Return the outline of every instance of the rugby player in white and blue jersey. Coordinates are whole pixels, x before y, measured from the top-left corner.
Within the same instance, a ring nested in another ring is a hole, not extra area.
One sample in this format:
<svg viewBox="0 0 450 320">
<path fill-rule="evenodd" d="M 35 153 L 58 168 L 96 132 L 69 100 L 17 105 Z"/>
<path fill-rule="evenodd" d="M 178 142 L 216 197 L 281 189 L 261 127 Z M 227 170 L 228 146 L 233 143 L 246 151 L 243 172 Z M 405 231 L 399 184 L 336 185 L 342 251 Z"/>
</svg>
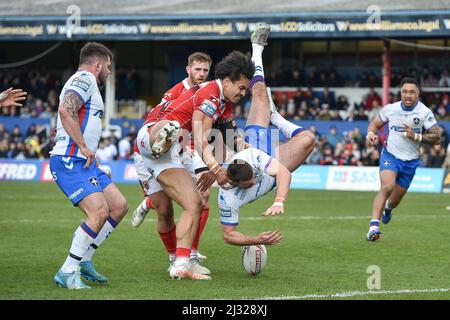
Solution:
<svg viewBox="0 0 450 320">
<path fill-rule="evenodd" d="M 253 33 L 251 37 L 252 47 L 252 60 L 255 65 L 255 72 L 250 85 L 252 96 L 251 107 L 247 119 L 245 131 L 245 141 L 251 146 L 234 155 L 228 162 L 227 175 L 233 187 L 229 189 L 221 187 L 219 191 L 219 203 L 220 219 L 223 239 L 227 244 L 240 246 L 249 245 L 275 245 L 283 239 L 280 230 L 265 231 L 253 236 L 244 234 L 237 230 L 239 222 L 239 209 L 246 204 L 262 197 L 276 187 L 276 193 L 274 203 L 261 215 L 266 216 L 274 216 L 284 213 L 284 203 L 290 190 L 291 173 L 297 169 L 306 159 L 313 150 L 315 143 L 315 137 L 311 132 L 284 119 L 277 111 L 272 99 L 270 90 L 265 83 L 262 55 L 270 29 L 269 25 L 262 23 L 257 27 L 258 32 Z M 283 144 L 278 144 L 277 133 L 282 132 L 289 141 Z M 278 130 L 268 129 L 271 122 Z"/>
<path fill-rule="evenodd" d="M 69 253 L 64 263 L 53 279 L 59 286 L 70 289 L 90 289 L 81 280 L 80 275 L 89 280 L 101 283 L 106 283 L 107 279 L 95 270 L 91 260 L 94 252 L 116 227 L 127 211 L 127 203 L 124 197 L 105 172 L 99 169 L 95 156 L 102 130 L 102 124 L 101 119 L 104 112 L 104 105 L 98 86 L 105 84 L 106 80 L 110 73 L 110 68 L 113 56 L 110 50 L 102 44 L 91 42 L 83 46 L 80 53 L 79 70 L 71 76 L 64 86 L 59 98 L 60 102 L 57 121 L 56 144 L 51 152 L 50 169 L 55 181 L 71 202 L 85 213 L 86 219 L 75 231 Z"/>
<path fill-rule="evenodd" d="M 366 239 L 373 242 L 381 238 L 380 225 L 380 217 L 386 225 L 391 219 L 393 209 L 397 207 L 409 188 L 415 174 L 416 168 L 420 165 L 419 152 L 420 145 L 424 143 L 432 145 L 440 143 L 440 131 L 432 111 L 419 101 L 420 86 L 417 80 L 413 78 L 404 78 L 401 82 L 401 101 L 386 105 L 375 119 L 369 124 L 366 138 L 369 145 L 374 146 L 378 141 L 377 132 L 386 124 L 389 129 L 389 135 L 380 159 L 380 190 L 373 202 L 372 215 L 370 226 Z"/>
</svg>

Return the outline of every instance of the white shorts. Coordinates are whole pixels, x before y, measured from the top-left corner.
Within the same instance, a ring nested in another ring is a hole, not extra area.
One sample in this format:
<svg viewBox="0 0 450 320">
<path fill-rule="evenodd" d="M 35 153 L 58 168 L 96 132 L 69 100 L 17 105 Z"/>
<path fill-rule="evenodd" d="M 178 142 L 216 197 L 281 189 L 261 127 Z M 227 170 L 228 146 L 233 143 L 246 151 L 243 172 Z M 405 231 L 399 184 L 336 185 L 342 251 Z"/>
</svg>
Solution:
<svg viewBox="0 0 450 320">
<path fill-rule="evenodd" d="M 140 183 L 146 196 L 149 196 L 154 193 L 164 190 L 157 180 L 153 178 L 149 171 L 145 166 L 141 154 L 134 152 L 134 162 L 137 175 Z"/>
<path fill-rule="evenodd" d="M 148 125 L 144 125 L 139 131 L 136 139 L 138 148 L 140 153 L 143 166 L 146 170 L 146 173 L 140 164 L 141 169 L 136 168 L 140 181 L 142 176 L 139 176 L 138 169 L 142 174 L 143 181 L 148 181 L 149 188 L 148 195 L 154 193 L 163 189 L 157 181 L 157 178 L 164 170 L 174 168 L 184 168 L 182 161 L 182 157 L 179 155 L 180 151 L 180 145 L 178 141 L 173 144 L 170 149 L 159 158 L 154 160 L 151 156 L 151 150 L 148 129 L 152 124 Z M 148 174 L 152 177 L 148 180 Z"/>
</svg>

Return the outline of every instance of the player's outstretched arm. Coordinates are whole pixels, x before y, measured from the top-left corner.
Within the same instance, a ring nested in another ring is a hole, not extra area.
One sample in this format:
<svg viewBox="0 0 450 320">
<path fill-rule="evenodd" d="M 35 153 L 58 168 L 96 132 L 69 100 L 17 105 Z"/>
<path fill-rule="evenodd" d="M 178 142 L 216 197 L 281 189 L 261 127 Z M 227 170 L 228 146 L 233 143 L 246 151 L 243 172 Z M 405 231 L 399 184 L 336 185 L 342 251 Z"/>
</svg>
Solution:
<svg viewBox="0 0 450 320">
<path fill-rule="evenodd" d="M 276 184 L 277 188 L 276 197 L 274 202 L 271 207 L 266 210 L 266 211 L 261 214 L 265 216 L 284 214 L 284 203 L 288 195 L 290 187 L 291 177 L 291 172 L 276 159 L 272 159 L 269 165 L 266 170 L 266 173 L 272 176 L 276 176 Z"/>
<path fill-rule="evenodd" d="M 63 101 L 59 108 L 59 113 L 63 127 L 79 148 L 82 153 L 88 158 L 84 167 L 88 167 L 95 159 L 95 155 L 86 145 L 80 128 L 78 112 L 81 108 L 83 106 L 83 102 L 79 96 L 75 93 L 71 91 L 65 93 Z"/>
<path fill-rule="evenodd" d="M 232 226 L 222 225 L 222 235 L 224 240 L 227 244 L 239 246 L 250 245 L 274 245 L 279 243 L 283 239 L 280 230 L 266 231 L 261 233 L 256 237 L 245 235 L 237 231 L 236 230 L 236 226 Z"/>
<path fill-rule="evenodd" d="M 371 122 L 368 127 L 367 132 L 366 139 L 368 142 L 369 146 L 373 146 L 377 144 L 379 139 L 377 133 L 384 125 L 384 124 L 379 117 L 380 116 L 376 116 Z"/>
</svg>

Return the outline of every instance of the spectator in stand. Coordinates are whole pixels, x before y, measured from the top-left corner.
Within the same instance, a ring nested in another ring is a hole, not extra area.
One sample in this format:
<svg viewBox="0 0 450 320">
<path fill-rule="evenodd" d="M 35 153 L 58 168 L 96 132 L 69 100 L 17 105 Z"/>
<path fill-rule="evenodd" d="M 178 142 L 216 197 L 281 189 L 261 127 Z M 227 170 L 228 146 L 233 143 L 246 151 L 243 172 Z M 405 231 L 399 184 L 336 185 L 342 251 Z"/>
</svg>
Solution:
<svg viewBox="0 0 450 320">
<path fill-rule="evenodd" d="M 335 110 L 335 104 L 334 93 L 330 93 L 328 87 L 324 87 L 323 94 L 321 98 L 320 99 L 321 104 L 328 104 L 330 110 Z"/>
<path fill-rule="evenodd" d="M 444 148 L 442 148 L 441 144 L 436 144 L 438 145 L 432 145 L 430 149 L 430 153 L 429 162 L 427 166 L 427 167 L 436 168 L 441 168 L 445 160 L 446 154 L 446 152 Z"/>
<path fill-rule="evenodd" d="M 445 68 L 442 72 L 439 82 L 439 87 L 450 87 L 450 77 L 449 72 L 447 68 Z"/>
<path fill-rule="evenodd" d="M 380 112 L 382 108 L 378 101 L 379 100 L 373 100 L 372 103 L 372 109 L 368 112 L 367 116 L 369 121 L 372 121 Z"/>
<path fill-rule="evenodd" d="M 6 158 L 8 154 L 8 143 L 7 139 L 0 139 L 0 158 Z"/>
<path fill-rule="evenodd" d="M 0 122 L 0 141 L 3 140 L 8 132 L 3 123 Z"/>
<path fill-rule="evenodd" d="M 422 82 L 422 87 L 437 87 L 439 86 L 439 82 L 434 76 L 431 72 L 428 72 L 423 81 Z"/>
<path fill-rule="evenodd" d="M 327 141 L 332 147 L 334 150 L 336 147 L 338 142 L 340 142 L 341 138 L 340 134 L 337 131 L 337 130 L 336 126 L 332 125 L 333 126 L 330 126 L 328 134 L 326 134 Z"/>
<path fill-rule="evenodd" d="M 295 87 L 300 87 L 302 82 L 300 70 L 296 69 L 293 69 L 290 75 L 288 83 L 288 86 Z"/>
<path fill-rule="evenodd" d="M 329 106 L 328 104 L 322 104 L 322 105 L 319 111 L 318 118 L 316 119 L 321 120 L 323 120 L 328 121 L 332 119 L 332 117 L 330 113 Z"/>
<path fill-rule="evenodd" d="M 118 147 L 119 151 L 119 159 L 121 160 L 125 160 L 132 159 L 132 152 L 131 143 L 134 139 L 133 135 L 131 134 L 129 134 L 123 138 L 119 141 Z"/>
<path fill-rule="evenodd" d="M 362 163 L 364 166 L 379 166 L 380 152 L 375 146 L 370 146 L 366 145 L 366 148 L 363 149 L 361 153 L 361 157 Z"/>
<path fill-rule="evenodd" d="M 369 90 L 369 92 L 364 99 L 364 109 L 368 111 L 372 110 L 374 106 L 372 102 L 377 101 L 379 106 L 380 105 L 382 104 L 382 100 L 380 96 L 378 94 L 372 86 Z"/>
<path fill-rule="evenodd" d="M 288 118 L 293 118 L 297 112 L 297 108 L 294 101 L 294 98 L 289 98 L 287 103 L 286 106 L 286 113 Z"/>
<path fill-rule="evenodd" d="M 321 156 L 320 162 L 319 160 L 320 165 L 337 165 L 338 163 L 334 156 L 332 147 L 330 145 L 326 145 L 324 148 L 322 158 Z"/>
<path fill-rule="evenodd" d="M 336 110 L 347 110 L 350 106 L 349 102 L 347 97 L 343 95 L 341 95 L 338 97 L 335 107 L 336 105 Z"/>
<path fill-rule="evenodd" d="M 23 141 L 23 137 L 21 133 L 20 128 L 18 125 L 15 125 L 12 132 L 10 137 L 10 141 L 15 142 L 13 143 L 18 143 Z"/>
</svg>

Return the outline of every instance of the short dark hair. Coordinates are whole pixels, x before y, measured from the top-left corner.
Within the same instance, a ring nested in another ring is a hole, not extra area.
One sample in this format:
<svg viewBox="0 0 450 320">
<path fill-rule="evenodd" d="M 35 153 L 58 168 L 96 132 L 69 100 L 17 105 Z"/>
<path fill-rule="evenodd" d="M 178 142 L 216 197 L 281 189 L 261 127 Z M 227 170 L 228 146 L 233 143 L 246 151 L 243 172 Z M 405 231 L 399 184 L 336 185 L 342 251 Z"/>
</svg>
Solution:
<svg viewBox="0 0 450 320">
<path fill-rule="evenodd" d="M 253 76 L 255 72 L 255 68 L 254 64 L 249 56 L 242 53 L 238 51 L 233 51 L 222 59 L 215 67 L 215 75 L 216 79 L 224 80 L 228 76 L 232 82 L 238 81 L 242 75 L 250 80 Z"/>
<path fill-rule="evenodd" d="M 416 78 L 410 77 L 404 77 L 400 82 L 400 87 L 403 87 L 404 84 L 415 84 L 419 90 L 419 92 L 421 91 L 421 87 L 418 80 Z"/>
<path fill-rule="evenodd" d="M 204 62 L 208 62 L 211 66 L 212 62 L 212 61 L 211 57 L 207 54 L 203 52 L 193 52 L 188 58 L 188 66 L 191 66 L 194 61 Z"/>
<path fill-rule="evenodd" d="M 232 182 L 247 181 L 253 178 L 253 170 L 250 164 L 243 160 L 239 159 L 234 159 L 229 165 L 227 169 L 227 174 L 230 179 Z"/>
<path fill-rule="evenodd" d="M 112 62 L 113 56 L 113 55 L 111 51 L 104 45 L 96 42 L 88 42 L 81 48 L 80 55 L 80 60 L 79 64 L 88 64 L 93 62 L 93 58 L 99 58 L 103 60 L 107 60 L 108 56 Z"/>
</svg>

